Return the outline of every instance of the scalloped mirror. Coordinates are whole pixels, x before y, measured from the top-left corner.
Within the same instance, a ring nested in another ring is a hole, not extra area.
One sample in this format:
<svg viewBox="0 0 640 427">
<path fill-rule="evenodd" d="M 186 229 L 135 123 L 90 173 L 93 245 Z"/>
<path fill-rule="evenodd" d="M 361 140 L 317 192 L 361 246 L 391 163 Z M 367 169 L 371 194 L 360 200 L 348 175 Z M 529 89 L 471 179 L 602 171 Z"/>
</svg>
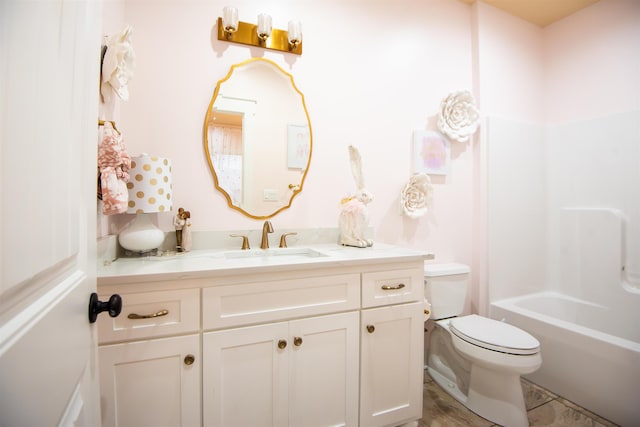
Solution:
<svg viewBox="0 0 640 427">
<path fill-rule="evenodd" d="M 204 143 L 206 155 L 214 180 L 215 188 L 225 196 L 229 206 L 252 218 L 267 219 L 290 207 L 295 196 L 302 191 L 305 178 L 311 161 L 312 143 L 311 125 L 302 92 L 296 87 L 293 77 L 272 61 L 261 58 L 253 58 L 232 66 L 225 78 L 218 82 L 206 114 L 204 129 Z"/>
</svg>

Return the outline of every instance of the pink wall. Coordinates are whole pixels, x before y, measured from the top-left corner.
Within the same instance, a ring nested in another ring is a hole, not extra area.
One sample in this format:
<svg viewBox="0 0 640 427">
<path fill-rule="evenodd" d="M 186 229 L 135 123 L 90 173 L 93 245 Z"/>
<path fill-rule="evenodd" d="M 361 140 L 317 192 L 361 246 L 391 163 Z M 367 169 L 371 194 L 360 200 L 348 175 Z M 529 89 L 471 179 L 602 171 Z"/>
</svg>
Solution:
<svg viewBox="0 0 640 427">
<path fill-rule="evenodd" d="M 545 118 L 548 123 L 561 123 L 598 117 L 640 108 L 640 3 L 636 0 L 601 0 L 592 6 L 582 10 L 575 14 L 548 27 L 544 32 L 545 96 Z"/>
<path fill-rule="evenodd" d="M 495 115 L 507 118 L 536 122 L 540 122 L 544 120 L 543 107 L 544 96 L 542 91 L 544 74 L 543 49 L 543 29 L 484 3 L 476 3 L 476 24 L 477 66 L 474 71 L 477 75 L 479 100 L 482 111 L 485 116 Z"/>
<path fill-rule="evenodd" d="M 279 2 L 277 7 L 254 1 L 234 1 L 242 20 L 253 22 L 260 11 L 272 14 L 275 28 L 286 28 L 288 19 L 297 18 L 303 22 L 304 53 L 301 57 L 219 42 L 216 37 L 216 20 L 227 2 L 194 0 L 154 2 L 152 14 L 147 0 L 125 0 L 122 21 L 134 26 L 133 40 L 137 56 L 137 71 L 130 85 L 131 101 L 121 104 L 118 121 L 131 154 L 145 151 L 173 159 L 174 207 L 183 206 L 191 211 L 194 230 L 260 229 L 262 221 L 251 220 L 228 208 L 222 195 L 217 193 L 203 152 L 202 129 L 205 113 L 217 81 L 225 75 L 231 65 L 256 55 L 271 59 L 293 74 L 297 85 L 304 94 L 312 124 L 314 149 L 312 162 L 302 194 L 295 199 L 292 207 L 271 220 L 275 228 L 338 227 L 339 200 L 355 189 L 349 166 L 347 145 L 357 145 L 363 158 L 365 182 L 375 198 L 370 207 L 370 221 L 378 241 L 431 251 L 442 261 L 471 262 L 472 175 L 473 163 L 472 144 L 455 144 L 451 174 L 445 178 L 434 178 L 436 192 L 431 212 L 419 220 L 410 220 L 400 214 L 398 193 L 409 178 L 412 130 L 435 129 L 434 117 L 441 101 L 450 91 L 472 86 L 470 7 L 454 0 L 394 3 L 361 1 Z M 163 230 L 171 230 L 171 214 L 163 214 L 158 221 Z M 109 231 L 115 232 L 126 218 L 118 218 Z"/>
<path fill-rule="evenodd" d="M 489 283 L 495 283 L 497 278 L 491 264 L 497 251 L 504 256 L 498 259 L 506 270 L 522 270 L 523 264 L 543 264 L 542 256 L 536 245 L 515 245 L 509 240 L 505 245 L 495 239 L 495 231 L 493 227 L 497 221 L 504 226 L 504 239 L 512 238 L 514 233 L 521 233 L 522 241 L 536 241 L 536 229 L 523 227 L 519 224 L 533 223 L 541 216 L 543 189 L 542 185 L 529 185 L 529 181 L 534 178 L 539 164 L 536 160 L 542 156 L 540 145 L 521 139 L 510 141 L 518 158 L 529 155 L 529 161 L 511 170 L 509 158 L 500 163 L 507 166 L 501 170 L 489 170 L 490 159 L 495 165 L 495 151 L 490 143 L 491 122 L 487 118 L 496 116 L 523 122 L 540 123 L 543 119 L 543 50 L 542 37 L 543 29 L 484 3 L 475 3 L 473 7 L 474 29 L 474 74 L 475 88 L 481 110 L 485 119 L 475 152 L 474 207 L 474 229 L 472 275 L 472 287 L 469 297 L 469 311 L 485 314 L 489 295 Z M 493 207 L 498 195 L 503 195 L 510 206 L 519 207 L 515 216 L 510 215 L 503 209 L 496 211 Z M 495 176 L 501 176 L 496 185 L 486 186 L 491 177 L 495 183 Z M 535 199 L 541 203 L 533 203 L 538 209 L 525 209 Z M 528 279 L 536 283 L 536 275 L 529 275 Z M 527 191 L 517 191 L 521 185 L 526 185 Z M 534 270 L 542 277 L 542 271 Z"/>
<path fill-rule="evenodd" d="M 454 261 L 472 264 L 473 282 L 469 310 L 483 312 L 487 298 L 487 161 L 486 129 L 481 129 L 469 144 L 453 144 L 451 173 L 446 177 L 431 177 L 435 187 L 434 203 L 427 215 L 415 221 L 400 215 L 398 193 L 410 175 L 411 131 L 433 128 L 440 100 L 452 90 L 471 89 L 477 96 L 483 117 L 493 116 L 537 124 L 638 107 L 639 60 L 632 40 L 639 40 L 638 2 L 631 0 L 604 0 L 543 30 L 481 2 L 470 6 L 455 0 L 385 2 L 328 0 L 321 2 L 282 1 L 276 6 L 250 0 L 229 2 L 196 0 L 154 2 L 152 14 L 148 0 L 128 0 L 105 5 L 105 33 L 115 32 L 123 22 L 133 25 L 138 67 L 130 87 L 131 101 L 121 104 L 117 119 L 132 155 L 144 151 L 170 157 L 174 165 L 174 207 L 183 206 L 192 211 L 194 230 L 259 229 L 262 221 L 251 220 L 228 208 L 224 197 L 216 192 L 204 155 L 202 137 L 203 118 L 217 81 L 225 75 L 231 65 L 253 56 L 267 57 L 292 73 L 307 102 L 314 138 L 313 160 L 303 191 L 290 208 L 271 220 L 276 229 L 337 227 L 339 200 L 354 190 L 346 149 L 351 143 L 361 149 L 366 183 L 375 198 L 369 210 L 377 241 L 432 251 L 439 262 Z M 241 19 L 254 22 L 259 12 L 271 13 L 276 28 L 286 28 L 289 18 L 303 21 L 304 54 L 300 57 L 216 41 L 216 20 L 227 3 L 239 8 Z M 101 229 L 115 234 L 128 217 L 122 216 Z M 170 213 L 157 218 L 162 229 L 172 230 Z"/>
</svg>

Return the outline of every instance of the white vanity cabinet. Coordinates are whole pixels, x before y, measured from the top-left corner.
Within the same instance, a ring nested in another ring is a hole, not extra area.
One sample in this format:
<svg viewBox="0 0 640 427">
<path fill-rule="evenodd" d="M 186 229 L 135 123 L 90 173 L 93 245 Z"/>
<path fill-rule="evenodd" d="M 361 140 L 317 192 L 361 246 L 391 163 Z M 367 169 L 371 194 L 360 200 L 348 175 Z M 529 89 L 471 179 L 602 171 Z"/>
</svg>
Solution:
<svg viewBox="0 0 640 427">
<path fill-rule="evenodd" d="M 200 426 L 200 370 L 199 355 L 200 339 L 198 335 L 149 340 L 102 346 L 99 350 L 101 389 L 101 406 L 103 427 L 116 426 Z"/>
<path fill-rule="evenodd" d="M 363 310 L 361 321 L 362 326 L 361 339 L 361 385 L 360 408 L 360 425 L 369 427 L 395 425 L 402 421 L 419 419 L 422 414 L 423 360 L 423 344 L 420 338 L 423 334 L 423 304 L 415 303 Z"/>
<path fill-rule="evenodd" d="M 101 316 L 98 321 L 99 348 L 98 352 L 100 367 L 102 426 L 106 427 L 145 426 L 201 426 L 201 406 L 200 308 L 199 289 L 174 290 L 154 292 L 131 292 L 134 288 L 129 284 L 109 290 L 122 296 L 123 306 L 120 316 L 113 318 Z"/>
<path fill-rule="evenodd" d="M 232 269 L 221 267 L 193 273 L 182 271 L 141 275 L 100 275 L 98 281 L 99 295 L 103 300 L 118 292 L 123 298 L 123 313 L 115 319 L 103 315 L 98 319 L 99 350 L 104 426 L 155 425 L 224 427 L 231 426 L 397 426 L 420 419 L 422 410 L 423 348 L 423 256 L 410 252 L 360 261 L 336 262 L 315 266 L 301 265 Z M 354 249 L 348 253 L 370 257 L 371 251 Z M 132 270 L 131 264 L 114 265 L 118 268 Z"/>
<path fill-rule="evenodd" d="M 203 333 L 203 421 L 205 426 L 301 426 L 358 425 L 358 419 L 359 369 L 359 333 L 360 275 L 356 273 L 336 275 L 320 275 L 316 273 L 299 275 L 287 278 L 267 277 L 257 282 L 236 283 L 203 289 L 204 329 L 225 329 Z M 254 326 L 241 326 L 259 322 Z"/>
<path fill-rule="evenodd" d="M 359 368 L 358 351 L 358 333 L 359 317 L 357 311 L 337 314 L 206 333 L 203 337 L 203 379 L 205 386 L 203 392 L 204 426 L 322 426 L 349 425 L 354 426 L 358 424 L 358 407 L 352 403 L 358 401 L 358 372 Z"/>
<path fill-rule="evenodd" d="M 395 425 L 402 421 L 418 420 L 422 414 L 424 308 L 423 303 L 423 277 L 422 270 L 410 269 L 401 269 L 366 273 L 362 274 L 362 307 L 370 307 L 361 311 L 361 372 L 360 425 L 369 427 Z"/>
</svg>

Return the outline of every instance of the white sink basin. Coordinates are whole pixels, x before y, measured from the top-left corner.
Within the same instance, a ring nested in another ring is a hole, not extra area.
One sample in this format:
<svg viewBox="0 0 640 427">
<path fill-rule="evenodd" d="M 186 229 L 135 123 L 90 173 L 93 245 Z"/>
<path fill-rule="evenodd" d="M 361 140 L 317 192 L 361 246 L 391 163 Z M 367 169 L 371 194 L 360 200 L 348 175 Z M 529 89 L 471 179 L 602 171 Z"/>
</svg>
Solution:
<svg viewBox="0 0 640 427">
<path fill-rule="evenodd" d="M 328 255 L 311 248 L 300 247 L 298 248 L 283 248 L 259 249 L 245 250 L 229 251 L 224 253 L 224 257 L 230 259 L 253 258 L 266 258 L 270 257 L 287 258 L 293 257 L 296 258 L 305 258 L 326 257 Z"/>
</svg>

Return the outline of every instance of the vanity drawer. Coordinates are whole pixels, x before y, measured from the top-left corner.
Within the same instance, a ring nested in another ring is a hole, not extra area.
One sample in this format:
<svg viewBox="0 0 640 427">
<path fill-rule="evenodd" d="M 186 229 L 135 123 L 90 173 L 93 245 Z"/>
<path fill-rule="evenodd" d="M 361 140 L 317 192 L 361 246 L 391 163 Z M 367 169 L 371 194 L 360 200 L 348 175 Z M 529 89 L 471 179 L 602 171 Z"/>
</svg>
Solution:
<svg viewBox="0 0 640 427">
<path fill-rule="evenodd" d="M 99 344 L 105 343 L 143 339 L 151 337 L 190 333 L 199 331 L 200 325 L 200 308 L 199 289 L 185 289 L 181 290 L 138 293 L 120 293 L 123 305 L 121 313 L 116 319 L 104 314 L 98 317 L 98 328 Z M 108 299 L 110 296 L 101 295 L 102 300 Z"/>
<path fill-rule="evenodd" d="M 275 321 L 303 316 L 307 316 L 359 309 L 360 301 L 360 274 L 346 274 L 340 275 L 277 280 L 266 280 L 261 282 L 237 284 L 207 288 L 203 288 L 203 329 L 220 329 L 235 326 Z"/>
<path fill-rule="evenodd" d="M 423 275 L 422 269 L 402 269 L 377 272 L 362 273 L 362 306 L 365 308 L 423 300 L 424 296 Z"/>
</svg>

